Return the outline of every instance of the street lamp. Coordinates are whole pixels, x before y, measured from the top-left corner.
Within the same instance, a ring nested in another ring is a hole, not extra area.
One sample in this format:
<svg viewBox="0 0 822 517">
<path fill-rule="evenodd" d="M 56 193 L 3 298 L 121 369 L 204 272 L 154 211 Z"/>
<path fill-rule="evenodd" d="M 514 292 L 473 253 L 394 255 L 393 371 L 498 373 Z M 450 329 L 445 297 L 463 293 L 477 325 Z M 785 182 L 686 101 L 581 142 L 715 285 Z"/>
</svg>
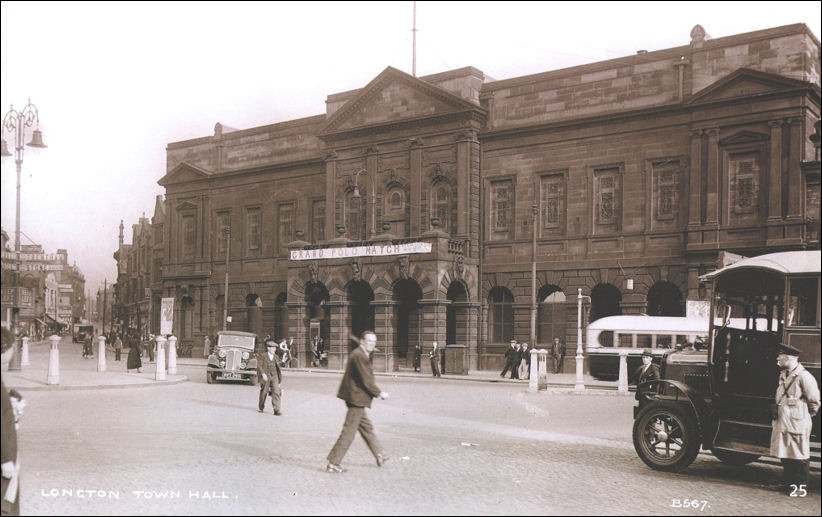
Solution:
<svg viewBox="0 0 822 517">
<path fill-rule="evenodd" d="M 537 244 L 537 220 L 538 208 L 536 203 L 532 203 L 532 255 L 531 260 L 532 264 L 531 275 L 531 298 L 530 331 L 530 338 L 532 346 L 536 347 L 536 323 L 537 313 L 536 290 L 536 266 Z"/>
<path fill-rule="evenodd" d="M 229 298 L 228 294 L 229 276 L 230 245 L 231 232 L 231 228 L 227 226 L 222 229 L 226 237 L 226 257 L 225 274 L 224 297 L 223 303 L 224 307 L 223 316 L 223 322 L 222 329 L 227 331 L 228 311 L 228 302 Z"/>
<path fill-rule="evenodd" d="M 370 192 L 371 204 L 371 208 L 369 216 L 370 224 L 369 223 L 370 231 L 370 239 L 374 238 L 376 234 L 375 229 L 375 200 L 374 183 L 373 178 L 365 168 L 351 174 L 352 178 L 354 191 L 351 198 L 359 200 L 361 197 L 357 183 L 357 177 L 361 174 L 368 176 L 371 184 Z"/>
<path fill-rule="evenodd" d="M 577 347 L 575 359 L 576 363 L 576 375 L 575 390 L 585 390 L 583 375 L 583 362 L 584 358 L 583 354 L 581 332 L 582 334 L 582 303 L 583 299 L 591 300 L 590 296 L 582 295 L 582 289 L 578 287 L 578 311 L 577 334 Z"/>
<path fill-rule="evenodd" d="M 24 146 L 25 128 L 35 126 L 32 135 L 31 140 L 27 145 L 34 148 L 43 148 L 48 147 L 43 143 L 41 131 L 39 129 L 39 112 L 28 98 L 28 104 L 20 111 L 14 109 L 12 104 L 9 111 L 4 115 L 3 124 L 2 157 L 12 156 L 8 149 L 8 145 L 5 138 L 6 132 L 13 133 L 14 137 L 16 173 L 17 173 L 16 194 L 15 250 L 15 266 L 17 270 L 15 275 L 14 306 L 19 309 L 20 301 L 19 269 L 20 265 L 20 209 L 21 173 L 24 154 Z M 9 370 L 21 370 L 20 363 L 20 345 L 18 340 L 15 345 L 16 351 L 9 365 Z M 17 321 L 14 322 L 16 328 Z"/>
</svg>

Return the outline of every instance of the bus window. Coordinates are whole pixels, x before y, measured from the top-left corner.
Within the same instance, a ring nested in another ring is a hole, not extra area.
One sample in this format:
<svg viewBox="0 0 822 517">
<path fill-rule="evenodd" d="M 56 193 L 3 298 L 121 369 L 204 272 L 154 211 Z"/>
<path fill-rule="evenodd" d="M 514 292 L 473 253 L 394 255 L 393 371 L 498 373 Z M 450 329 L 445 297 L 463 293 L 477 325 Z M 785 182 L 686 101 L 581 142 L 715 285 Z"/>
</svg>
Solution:
<svg viewBox="0 0 822 517">
<path fill-rule="evenodd" d="M 794 278 L 790 280 L 790 293 L 788 319 L 788 326 L 819 326 L 819 313 L 817 302 L 819 298 L 818 289 L 818 278 Z"/>
</svg>

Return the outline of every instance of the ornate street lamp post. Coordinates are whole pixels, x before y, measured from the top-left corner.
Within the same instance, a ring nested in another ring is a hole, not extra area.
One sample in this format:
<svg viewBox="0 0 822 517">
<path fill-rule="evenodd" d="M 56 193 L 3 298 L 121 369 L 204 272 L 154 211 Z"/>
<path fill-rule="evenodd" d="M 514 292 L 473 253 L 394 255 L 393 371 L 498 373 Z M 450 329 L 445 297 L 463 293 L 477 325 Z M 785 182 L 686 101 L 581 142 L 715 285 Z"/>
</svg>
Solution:
<svg viewBox="0 0 822 517">
<path fill-rule="evenodd" d="M 222 329 L 227 330 L 228 314 L 228 307 L 229 295 L 228 291 L 229 281 L 230 248 L 231 234 L 231 227 L 225 227 L 223 230 L 226 240 L 226 263 L 224 291 L 223 309 L 223 320 Z"/>
<path fill-rule="evenodd" d="M 14 153 L 17 177 L 16 190 L 15 254 L 14 307 L 19 310 L 20 302 L 19 270 L 20 264 L 20 211 L 21 173 L 24 154 L 24 145 L 25 129 L 34 126 L 31 139 L 27 146 L 35 148 L 43 148 L 48 147 L 43 143 L 41 131 L 39 129 L 39 112 L 29 99 L 27 105 L 20 111 L 14 109 L 12 104 L 9 110 L 4 116 L 3 122 L 2 157 L 12 156 L 8 149 L 8 145 L 5 136 L 7 132 L 14 135 Z M 20 342 L 18 338 L 15 345 L 17 350 L 10 363 L 9 370 L 21 370 L 21 363 Z M 16 319 L 12 327 L 16 334 L 18 331 Z"/>
</svg>

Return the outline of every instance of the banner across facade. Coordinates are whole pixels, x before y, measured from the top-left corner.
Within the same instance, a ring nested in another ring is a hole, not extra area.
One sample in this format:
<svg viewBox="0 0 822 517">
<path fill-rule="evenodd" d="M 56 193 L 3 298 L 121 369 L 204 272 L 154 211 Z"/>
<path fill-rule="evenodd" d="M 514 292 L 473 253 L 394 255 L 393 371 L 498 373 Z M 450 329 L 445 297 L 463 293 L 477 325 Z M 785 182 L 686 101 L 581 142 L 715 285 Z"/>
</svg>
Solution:
<svg viewBox="0 0 822 517">
<path fill-rule="evenodd" d="M 292 250 L 290 253 L 290 260 L 305 260 L 334 259 L 356 257 L 371 257 L 412 254 L 425 253 L 430 253 L 432 248 L 432 244 L 425 242 L 414 242 L 412 243 L 347 247 L 342 247 L 302 250 Z"/>
</svg>

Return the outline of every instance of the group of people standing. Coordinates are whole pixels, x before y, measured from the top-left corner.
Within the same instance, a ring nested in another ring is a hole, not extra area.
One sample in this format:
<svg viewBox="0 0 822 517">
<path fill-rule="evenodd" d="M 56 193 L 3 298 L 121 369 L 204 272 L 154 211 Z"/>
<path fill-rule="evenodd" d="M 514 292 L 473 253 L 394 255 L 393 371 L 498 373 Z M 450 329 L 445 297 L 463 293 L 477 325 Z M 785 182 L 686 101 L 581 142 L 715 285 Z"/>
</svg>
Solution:
<svg viewBox="0 0 822 517">
<path fill-rule="evenodd" d="M 504 355 L 505 361 L 505 366 L 500 375 L 503 378 L 510 369 L 510 379 L 520 379 L 525 380 L 529 379 L 530 372 L 531 356 L 528 343 L 524 342 L 520 343 L 512 339 L 509 346 Z"/>
</svg>

